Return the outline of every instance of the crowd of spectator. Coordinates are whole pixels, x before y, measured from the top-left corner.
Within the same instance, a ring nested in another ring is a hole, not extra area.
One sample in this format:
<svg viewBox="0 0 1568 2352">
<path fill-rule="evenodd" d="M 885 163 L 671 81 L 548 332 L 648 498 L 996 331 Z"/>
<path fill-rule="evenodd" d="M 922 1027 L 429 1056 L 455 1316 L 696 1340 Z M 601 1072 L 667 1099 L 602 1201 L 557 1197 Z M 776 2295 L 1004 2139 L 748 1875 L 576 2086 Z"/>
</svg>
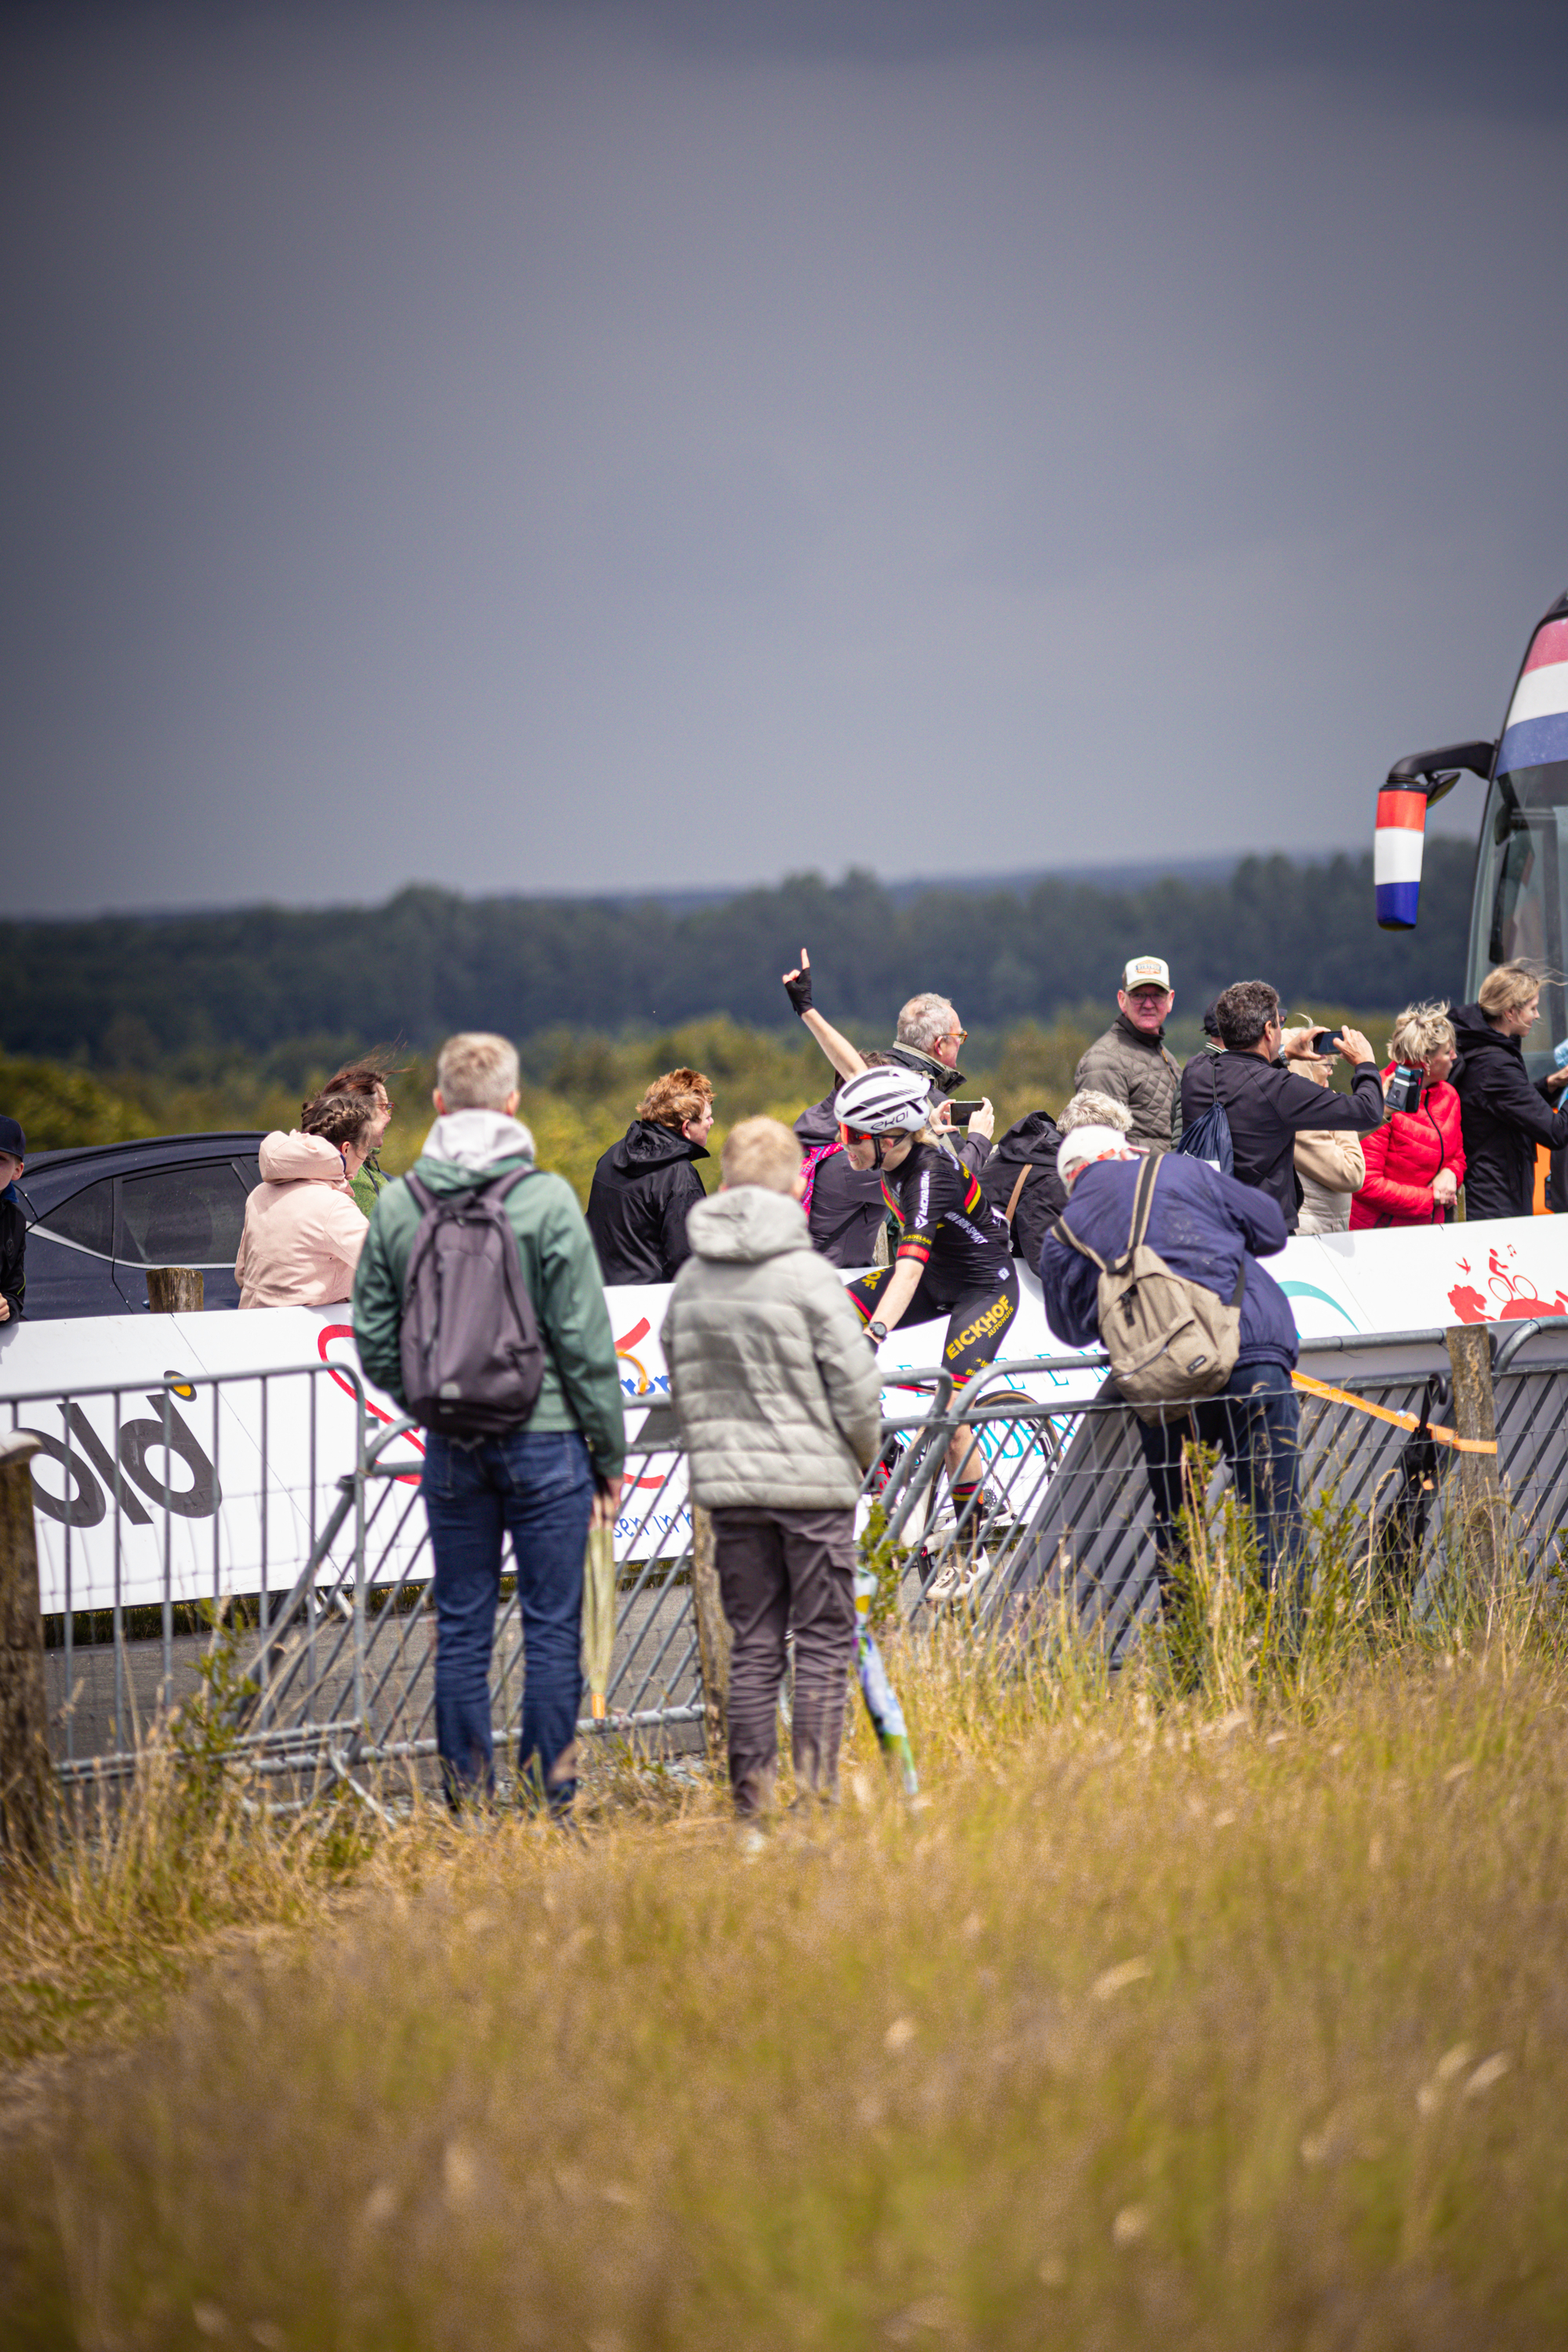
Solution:
<svg viewBox="0 0 1568 2352">
<path fill-rule="evenodd" d="M 770 1803 L 787 1635 L 795 1643 L 794 1758 L 802 1794 L 831 1794 L 854 1640 L 854 1508 L 880 1442 L 875 1349 L 900 1320 L 945 1319 L 942 1362 L 953 1395 L 1005 1349 L 1019 1296 L 1015 1258 L 1039 1273 L 1051 1330 L 1076 1348 L 1099 1338 L 1107 1277 L 1146 1244 L 1166 1274 L 1221 1304 L 1225 1374 L 1139 1416 L 1163 1581 L 1178 1573 L 1184 1448 L 1195 1440 L 1222 1449 L 1254 1518 L 1266 1573 L 1283 1576 L 1301 1555 L 1293 1315 L 1264 1264 L 1291 1235 L 1445 1223 L 1463 1201 L 1468 1217 L 1521 1215 L 1534 1205 L 1537 1151 L 1568 1147 L 1567 1069 L 1531 1081 L 1521 1045 L 1539 1016 L 1540 975 L 1517 962 L 1489 973 L 1474 1005 L 1412 1004 L 1394 1022 L 1383 1067 L 1362 1034 L 1287 1023 L 1278 992 L 1260 980 L 1236 982 L 1205 1013 L 1205 1045 L 1182 1066 L 1165 1038 L 1175 991 L 1163 958 L 1135 957 L 1122 971 L 1115 1023 L 1085 1051 L 1062 1112 L 1033 1109 L 997 1138 L 991 1102 L 961 1098 L 965 1030 L 950 999 L 927 992 L 904 1003 L 887 1047 L 863 1054 L 817 1008 L 805 950 L 784 988 L 832 1067 L 832 1084 L 790 1129 L 769 1118 L 742 1120 L 727 1138 L 712 1198 L 699 1173 L 717 1113 L 712 1083 L 685 1066 L 653 1080 L 624 1137 L 598 1160 L 585 1216 L 563 1179 L 537 1170 L 511 1045 L 477 1032 L 448 1039 L 437 1061 L 434 1122 L 410 1176 L 388 1182 L 376 1158 L 395 1109 L 384 1066 L 347 1065 L 302 1107 L 298 1129 L 264 1139 L 236 1265 L 243 1308 L 348 1302 L 365 1374 L 397 1402 L 431 1394 L 422 1481 L 435 1563 L 437 1746 L 451 1801 L 481 1800 L 494 1784 L 488 1678 L 505 1536 L 513 1544 L 526 1662 L 519 1772 L 543 1805 L 563 1814 L 574 1798 L 584 1540 L 617 1511 L 625 1455 L 620 1381 L 605 1286 L 674 1283 L 662 1337 L 695 1499 L 712 1513 L 720 1587 L 733 1634 L 730 1765 L 737 1809 L 755 1816 Z M 513 1272 L 483 1300 L 456 1279 L 430 1313 L 416 1271 L 438 1228 L 461 1259 L 500 1221 Z M 0 1118 L 0 1322 L 24 1312 L 23 1130 Z M 948 1447 L 947 1480 L 961 1519 L 984 1475 L 978 1444 L 960 1423 Z M 430 1388 L 430 1350 L 439 1343 L 465 1373 Z M 503 1374 L 527 1410 L 494 1411 Z"/>
</svg>

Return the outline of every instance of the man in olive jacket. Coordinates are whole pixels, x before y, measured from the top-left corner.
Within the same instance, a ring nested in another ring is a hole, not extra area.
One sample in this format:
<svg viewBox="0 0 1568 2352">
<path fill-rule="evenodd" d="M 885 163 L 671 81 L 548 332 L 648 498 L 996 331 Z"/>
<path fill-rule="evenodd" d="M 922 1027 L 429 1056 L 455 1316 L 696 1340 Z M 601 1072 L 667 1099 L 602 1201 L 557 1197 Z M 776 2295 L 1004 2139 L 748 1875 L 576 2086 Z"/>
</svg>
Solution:
<svg viewBox="0 0 1568 2352">
<path fill-rule="evenodd" d="M 673 1402 L 687 1445 L 692 1500 L 711 1511 L 721 1596 L 734 1639 L 730 1668 L 729 1753 L 732 1792 L 742 1817 L 766 1810 L 777 1769 L 777 1706 L 784 1676 L 786 1633 L 795 1635 L 792 1749 L 801 1791 L 832 1792 L 855 1643 L 855 1511 L 863 1479 L 880 1446 L 879 1385 L 875 1357 L 838 1275 L 813 1248 L 803 1210 L 800 1143 L 780 1122 L 761 1117 L 739 1123 L 724 1144 L 721 1191 L 690 1213 L 691 1255 L 678 1276 L 661 1333 Z"/>
<path fill-rule="evenodd" d="M 572 1190 L 559 1175 L 533 1171 L 505 1200 L 546 1358 L 542 1386 L 528 1422 L 506 1433 L 462 1443 L 427 1431 L 421 1485 L 435 1564 L 437 1740 L 449 1803 L 494 1790 L 489 1675 L 504 1531 L 511 1535 L 522 1623 L 525 1675 L 519 1755 L 520 1778 L 546 1793 L 552 1812 L 564 1812 L 574 1794 L 584 1562 L 588 1526 L 614 1519 L 626 1455 L 622 1400 L 613 1334 L 592 1241 Z M 481 1187 L 507 1171 L 531 1168 L 533 1139 L 514 1116 L 519 1101 L 517 1052 L 505 1039 L 477 1032 L 448 1039 L 437 1061 L 435 1123 L 413 1173 L 437 1197 Z M 401 1178 L 377 1196 L 355 1277 L 352 1317 L 362 1366 L 368 1379 L 407 1408 L 402 1387 L 401 1337 L 405 1274 L 422 1212 Z"/>
<path fill-rule="evenodd" d="M 1075 1090 L 1097 1090 L 1124 1106 L 1131 1116 L 1131 1140 L 1146 1150 L 1166 1150 L 1179 1136 L 1182 1123 L 1179 1093 L 1183 1068 L 1165 1044 L 1163 1025 L 1174 1005 L 1169 969 L 1162 959 L 1146 955 L 1131 960 L 1124 968 L 1115 1024 L 1086 1050 L 1076 1067 Z"/>
</svg>

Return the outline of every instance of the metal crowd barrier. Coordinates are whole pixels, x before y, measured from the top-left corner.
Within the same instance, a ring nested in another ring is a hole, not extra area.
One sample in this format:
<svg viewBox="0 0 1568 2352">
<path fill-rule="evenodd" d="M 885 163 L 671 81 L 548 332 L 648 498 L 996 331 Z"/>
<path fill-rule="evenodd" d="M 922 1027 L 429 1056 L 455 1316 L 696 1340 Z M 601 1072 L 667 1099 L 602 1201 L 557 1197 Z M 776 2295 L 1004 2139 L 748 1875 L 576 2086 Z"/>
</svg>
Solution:
<svg viewBox="0 0 1568 2352">
<path fill-rule="evenodd" d="M 345 1479 L 333 1519 L 247 1664 L 258 1685 L 241 1738 L 261 1771 L 323 1771 L 364 1791 L 355 1776 L 371 1767 L 423 1768 L 434 1759 L 434 1614 L 429 1543 L 417 1487 L 393 1452 L 408 1433 L 399 1424 L 369 1442 L 361 1465 Z M 658 1738 L 663 1749 L 700 1748 L 703 1711 L 690 1590 L 691 1528 L 684 1496 L 684 1460 L 674 1433 L 639 1406 L 654 1426 L 632 1437 L 616 1534 L 616 1629 L 605 1717 L 584 1716 L 581 1735 Z M 498 1770 L 505 1782 L 508 1748 L 521 1714 L 522 1656 L 521 1609 L 512 1576 L 504 1574 L 496 1629 L 491 1692 Z M 353 1522 L 353 1547 L 344 1566 L 323 1585 L 321 1566 Z"/>
<path fill-rule="evenodd" d="M 26 1392 L 3 1400 L 11 1430 L 29 1429 L 38 1441 L 33 1480 L 52 1746 L 65 1779 L 110 1758 L 124 1765 L 153 1722 L 198 1686 L 195 1661 L 206 1647 L 214 1616 L 232 1609 L 254 1628 L 268 1628 L 304 1558 L 327 1554 L 318 1537 L 340 1476 L 363 1465 L 368 1419 L 362 1383 L 353 1367 L 317 1362 L 238 1373 L 190 1375 L 171 1369 L 160 1381 L 101 1382 Z"/>
<path fill-rule="evenodd" d="M 55 1534 L 56 1580 L 66 1605 L 48 1620 L 52 1731 L 62 1780 L 128 1773 L 157 1713 L 197 1686 L 195 1662 L 211 1636 L 193 1619 L 195 1600 L 229 1608 L 241 1626 L 234 1664 L 253 1686 L 242 1707 L 238 1748 L 258 1773 L 369 1788 L 365 1774 L 429 1777 L 435 1751 L 432 1568 L 410 1433 L 371 1415 L 352 1372 L 317 1364 L 268 1373 L 170 1380 L 163 1394 L 107 1387 L 12 1402 L 12 1425 L 45 1403 L 62 1425 L 47 1450 L 38 1504 Z M 1091 1353 L 994 1364 L 955 1399 L 946 1372 L 900 1375 L 912 1402 L 884 1423 L 882 1454 L 865 1482 L 861 1519 L 908 1623 L 933 1624 L 950 1605 L 977 1634 L 1004 1633 L 1049 1593 L 1105 1635 L 1113 1664 L 1122 1658 L 1158 1594 L 1150 1494 L 1133 1416 L 1104 1386 L 1103 1360 Z M 671 1751 L 701 1748 L 702 1706 L 683 1452 L 667 1401 L 628 1398 L 627 1484 L 616 1537 L 618 1612 L 606 1715 L 579 1728 Z M 1302 1499 L 1351 1514 L 1370 1561 L 1416 1589 L 1442 1553 L 1455 1480 L 1451 1458 L 1394 1423 L 1344 1402 L 1302 1398 Z M 1568 1510 L 1568 1329 L 1545 1326 L 1492 1327 L 1499 1466 L 1521 1572 L 1537 1579 L 1557 1574 Z M 1302 1370 L 1386 1414 L 1443 1419 L 1448 1360 L 1440 1331 L 1302 1343 Z M 499 1614 L 491 1687 L 499 1768 L 520 1717 L 521 1610 L 506 1579 Z M 945 1460 L 958 1427 L 968 1426 L 983 1462 L 979 1492 L 955 1510 Z M 1208 1495 L 1213 1505 L 1228 1478 L 1222 1465 Z M 84 1575 L 89 1529 L 98 1544 Z M 170 1485 L 180 1462 L 191 1484 Z"/>
<path fill-rule="evenodd" d="M 1453 1563 L 1458 1484 L 1456 1452 L 1420 1434 L 1423 1422 L 1444 1428 L 1452 1418 L 1448 1356 L 1441 1330 L 1301 1342 L 1301 1370 L 1342 1397 L 1300 1396 L 1300 1485 L 1309 1571 L 1316 1546 L 1312 1518 L 1338 1517 L 1342 1539 L 1364 1561 L 1367 1579 L 1398 1587 L 1417 1610 L 1434 1604 L 1439 1578 Z M 1123 1660 L 1141 1623 L 1158 1607 L 1159 1583 L 1152 1496 L 1135 1417 L 1112 1390 L 1079 1411 L 1058 1467 L 1026 1526 L 1007 1525 L 1005 1487 L 988 1494 L 971 1540 L 994 1554 L 972 1604 L 977 1623 L 997 1632 L 1014 1628 L 1047 1597 L 1062 1601 L 1079 1626 L 1100 1630 L 1112 1665 Z M 1523 1580 L 1541 1584 L 1563 1573 L 1568 1507 L 1568 1325 L 1492 1326 L 1492 1375 L 1500 1478 L 1510 1562 Z M 1211 1514 L 1232 1478 L 1219 1459 L 1204 1500 Z"/>
</svg>

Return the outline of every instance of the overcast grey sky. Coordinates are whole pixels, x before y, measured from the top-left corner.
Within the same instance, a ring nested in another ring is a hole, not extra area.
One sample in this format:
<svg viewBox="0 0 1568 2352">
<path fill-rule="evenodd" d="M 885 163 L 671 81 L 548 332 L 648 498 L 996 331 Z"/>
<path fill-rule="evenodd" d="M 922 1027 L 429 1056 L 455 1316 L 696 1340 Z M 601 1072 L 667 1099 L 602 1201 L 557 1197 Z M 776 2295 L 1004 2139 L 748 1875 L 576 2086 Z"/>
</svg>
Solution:
<svg viewBox="0 0 1568 2352">
<path fill-rule="evenodd" d="M 1531 622 L 1568 581 L 1567 9 L 1564 5 L 1117 4 L 520 5 L 50 5 L 0 15 L 7 364 L 4 370 L 5 910 L 373 899 L 414 878 L 489 891 L 728 884 L 867 862 L 895 877 L 1365 842 L 1381 773 L 1404 751 L 1496 729 Z M 1440 814 L 1472 831 L 1480 794 L 1462 787 Z"/>
</svg>

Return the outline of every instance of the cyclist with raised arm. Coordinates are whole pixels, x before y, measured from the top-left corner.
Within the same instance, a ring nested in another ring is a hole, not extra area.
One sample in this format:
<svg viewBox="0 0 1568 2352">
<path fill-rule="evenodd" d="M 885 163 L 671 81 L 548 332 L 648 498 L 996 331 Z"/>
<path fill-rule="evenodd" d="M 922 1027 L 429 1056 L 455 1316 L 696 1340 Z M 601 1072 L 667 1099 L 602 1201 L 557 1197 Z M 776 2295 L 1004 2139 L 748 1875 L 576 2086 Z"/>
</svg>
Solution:
<svg viewBox="0 0 1568 2352">
<path fill-rule="evenodd" d="M 933 1125 L 951 1126 L 948 1100 L 964 1082 L 956 1060 L 967 1035 L 949 999 L 929 992 L 908 1000 L 899 1013 L 894 1042 L 879 1058 L 920 1075 L 925 1080 L 932 1108 Z M 869 1066 L 858 1050 L 814 1005 L 810 957 L 803 946 L 800 965 L 782 978 L 792 1006 L 843 1081 L 862 1075 Z M 994 1107 L 987 1097 L 969 1121 L 967 1136 L 954 1147 L 963 1165 L 978 1174 L 989 1156 L 994 1128 Z M 834 1099 L 830 1096 L 820 1108 L 826 1108 Z"/>
<path fill-rule="evenodd" d="M 958 1160 L 945 1129 L 934 1122 L 928 1082 L 916 1071 L 887 1064 L 848 1079 L 837 1098 L 846 1153 L 854 1167 L 880 1171 L 885 1199 L 900 1228 L 894 1262 L 851 1282 L 847 1288 L 877 1345 L 902 1320 L 948 1319 L 942 1357 L 957 1395 L 980 1369 L 994 1360 L 1017 1310 L 1019 1286 L 1006 1219 L 984 1196 L 977 1175 Z M 977 1526 L 984 1462 L 968 1424 L 960 1424 L 949 1443 L 947 1460 L 949 1484 L 955 1514 Z M 978 1568 L 964 1579 L 956 1555 L 926 1594 L 931 1601 L 948 1599 L 974 1580 Z"/>
</svg>

